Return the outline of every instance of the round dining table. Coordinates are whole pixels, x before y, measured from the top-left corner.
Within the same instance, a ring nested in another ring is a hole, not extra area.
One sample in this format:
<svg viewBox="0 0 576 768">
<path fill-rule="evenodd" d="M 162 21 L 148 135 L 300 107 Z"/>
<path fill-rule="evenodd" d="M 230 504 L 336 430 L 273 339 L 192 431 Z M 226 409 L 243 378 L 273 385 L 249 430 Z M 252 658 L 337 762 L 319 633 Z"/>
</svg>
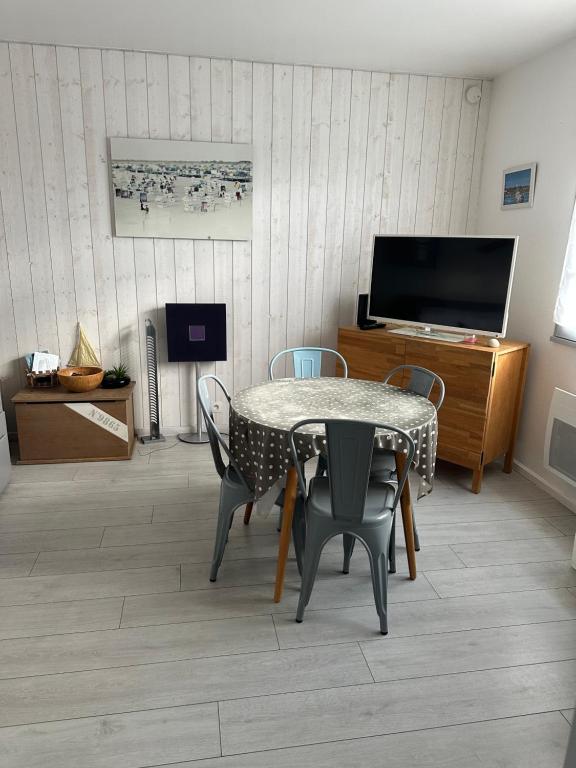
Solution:
<svg viewBox="0 0 576 768">
<path fill-rule="evenodd" d="M 288 555 L 297 486 L 297 473 L 292 461 L 288 437 L 293 424 L 304 419 L 345 419 L 383 423 L 404 430 L 413 438 L 416 448 L 413 467 L 421 477 L 420 494 L 431 491 L 434 475 L 437 438 L 437 418 L 435 406 L 427 399 L 407 390 L 379 382 L 346 378 L 321 377 L 304 379 L 278 379 L 257 384 L 241 391 L 234 396 L 230 404 L 229 447 L 257 501 L 282 478 L 287 477 L 279 547 L 274 600 L 279 603 L 282 595 L 284 575 Z M 299 460 L 304 462 L 321 453 L 325 447 L 324 425 L 310 424 L 297 432 L 296 445 Z M 417 576 L 410 485 L 406 482 L 400 500 L 410 579 Z M 375 448 L 394 451 L 399 474 L 405 465 L 407 449 L 403 437 L 396 432 L 379 429 L 375 434 Z"/>
</svg>

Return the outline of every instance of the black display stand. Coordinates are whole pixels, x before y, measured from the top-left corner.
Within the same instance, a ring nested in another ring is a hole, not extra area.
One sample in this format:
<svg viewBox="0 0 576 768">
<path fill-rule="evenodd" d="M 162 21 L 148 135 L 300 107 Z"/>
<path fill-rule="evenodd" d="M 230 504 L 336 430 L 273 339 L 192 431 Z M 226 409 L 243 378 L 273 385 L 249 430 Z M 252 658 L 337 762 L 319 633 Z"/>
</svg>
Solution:
<svg viewBox="0 0 576 768">
<path fill-rule="evenodd" d="M 226 340 L 226 304 L 166 304 L 166 324 L 169 362 L 195 362 L 196 383 L 202 374 L 200 362 L 226 361 L 227 357 Z M 208 443 L 208 437 L 202 428 L 203 418 L 198 395 L 196 401 L 196 417 L 197 431 L 193 433 L 183 433 L 178 435 L 178 439 L 184 442 L 195 444 Z"/>
</svg>

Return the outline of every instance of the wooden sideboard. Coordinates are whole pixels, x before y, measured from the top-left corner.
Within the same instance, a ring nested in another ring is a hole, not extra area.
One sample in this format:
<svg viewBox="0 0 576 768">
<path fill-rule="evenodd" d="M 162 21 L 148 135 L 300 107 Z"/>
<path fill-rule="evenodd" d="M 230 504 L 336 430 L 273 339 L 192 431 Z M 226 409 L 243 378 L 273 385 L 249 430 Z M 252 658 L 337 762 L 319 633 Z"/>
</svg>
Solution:
<svg viewBox="0 0 576 768">
<path fill-rule="evenodd" d="M 72 393 L 62 387 L 23 389 L 11 399 L 15 405 L 20 459 L 18 463 L 23 464 L 117 460 L 127 460 L 131 458 L 135 439 L 133 412 L 133 399 L 134 381 L 125 387 L 116 389 L 100 388 L 83 393 Z"/>
<path fill-rule="evenodd" d="M 382 380 L 388 371 L 399 365 L 412 364 L 430 369 L 442 378 L 446 387 L 445 401 L 439 413 L 438 458 L 473 470 L 472 491 L 480 493 L 484 466 L 499 457 L 504 456 L 504 472 L 511 472 L 516 434 L 523 393 L 529 348 L 525 343 L 503 340 L 500 347 L 490 347 L 480 342 L 475 344 L 454 343 L 393 334 L 384 329 L 363 331 L 354 326 L 339 328 L 338 351 L 346 358 L 350 377 L 373 380 Z M 407 380 L 407 375 L 392 379 L 391 384 L 404 385 Z"/>
</svg>

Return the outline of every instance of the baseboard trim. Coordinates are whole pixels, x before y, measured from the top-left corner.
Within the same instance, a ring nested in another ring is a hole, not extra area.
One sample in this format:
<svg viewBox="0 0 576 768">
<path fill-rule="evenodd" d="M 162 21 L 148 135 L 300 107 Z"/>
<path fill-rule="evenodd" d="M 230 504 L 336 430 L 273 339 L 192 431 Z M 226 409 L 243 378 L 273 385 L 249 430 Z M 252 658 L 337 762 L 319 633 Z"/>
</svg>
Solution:
<svg viewBox="0 0 576 768">
<path fill-rule="evenodd" d="M 516 470 L 521 474 L 526 477 L 539 487 L 546 491 L 547 493 L 576 514 L 576 501 L 570 498 L 557 489 L 550 483 L 538 474 L 519 461 L 515 459 L 513 463 Z"/>
</svg>

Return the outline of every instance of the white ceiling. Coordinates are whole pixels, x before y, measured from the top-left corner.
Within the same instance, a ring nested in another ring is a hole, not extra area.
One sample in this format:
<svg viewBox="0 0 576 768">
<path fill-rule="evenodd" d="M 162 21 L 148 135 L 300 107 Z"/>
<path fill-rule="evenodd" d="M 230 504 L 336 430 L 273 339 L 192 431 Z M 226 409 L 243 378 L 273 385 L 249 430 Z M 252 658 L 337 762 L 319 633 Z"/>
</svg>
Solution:
<svg viewBox="0 0 576 768">
<path fill-rule="evenodd" d="M 576 35 L 576 0 L 0 0 L 0 33 L 1 39 L 155 51 L 284 63 L 300 63 L 379 70 L 491 77 Z"/>
</svg>

